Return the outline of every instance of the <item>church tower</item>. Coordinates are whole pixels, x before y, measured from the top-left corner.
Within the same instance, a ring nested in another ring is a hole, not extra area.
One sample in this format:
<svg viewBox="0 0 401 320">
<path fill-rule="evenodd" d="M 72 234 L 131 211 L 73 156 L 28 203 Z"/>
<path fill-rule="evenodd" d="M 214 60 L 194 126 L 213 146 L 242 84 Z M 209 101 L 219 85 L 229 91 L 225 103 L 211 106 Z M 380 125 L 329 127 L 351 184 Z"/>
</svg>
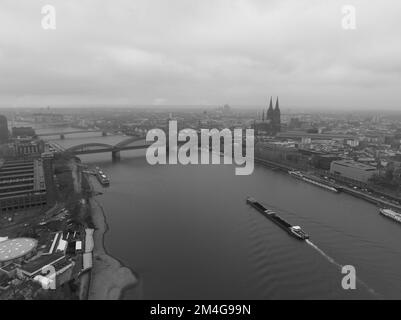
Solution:
<svg viewBox="0 0 401 320">
<path fill-rule="evenodd" d="M 279 108 L 279 101 L 278 96 L 276 102 L 275 106 L 273 120 L 275 134 L 276 133 L 281 131 L 281 112 Z"/>
<path fill-rule="evenodd" d="M 274 113 L 272 101 L 272 96 L 270 99 L 269 109 L 268 107 L 266 119 L 271 121 L 272 123 L 274 118 Z"/>
<path fill-rule="evenodd" d="M 275 104 L 275 108 L 273 108 L 273 100 L 271 96 L 270 99 L 269 106 L 267 110 L 263 110 L 261 118 L 262 118 L 262 121 L 258 120 L 259 121 L 254 121 L 253 125 L 256 135 L 267 136 L 275 136 L 281 129 L 281 113 L 280 111 L 278 97 Z M 257 118 L 259 119 L 260 115 L 258 112 Z"/>
</svg>

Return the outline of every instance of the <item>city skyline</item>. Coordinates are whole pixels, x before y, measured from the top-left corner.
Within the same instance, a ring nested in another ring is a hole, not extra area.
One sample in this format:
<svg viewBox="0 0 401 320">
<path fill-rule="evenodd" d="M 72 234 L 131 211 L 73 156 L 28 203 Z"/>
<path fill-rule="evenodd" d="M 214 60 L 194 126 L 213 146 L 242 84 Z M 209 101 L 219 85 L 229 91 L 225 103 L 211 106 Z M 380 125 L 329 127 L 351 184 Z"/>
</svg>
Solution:
<svg viewBox="0 0 401 320">
<path fill-rule="evenodd" d="M 398 280 L 401 261 L 399 254 L 401 211 L 401 117 L 380 115 L 312 113 L 285 115 L 280 112 L 281 100 L 278 96 L 259 112 L 234 110 L 227 105 L 210 110 L 190 108 L 174 111 L 145 108 L 140 110 L 96 109 L 65 109 L 61 112 L 26 109 L 16 113 L 14 109 L 0 118 L 0 299 L 144 299 L 214 298 L 297 299 L 399 298 Z M 48 267 L 55 272 L 55 281 L 42 271 Z M 238 281 L 248 271 L 256 277 Z M 289 290 L 288 285 L 270 286 L 274 282 L 292 285 L 297 290 Z M 388 272 L 377 275 L 378 264 Z M 105 242 L 111 250 L 105 253 Z"/>
</svg>

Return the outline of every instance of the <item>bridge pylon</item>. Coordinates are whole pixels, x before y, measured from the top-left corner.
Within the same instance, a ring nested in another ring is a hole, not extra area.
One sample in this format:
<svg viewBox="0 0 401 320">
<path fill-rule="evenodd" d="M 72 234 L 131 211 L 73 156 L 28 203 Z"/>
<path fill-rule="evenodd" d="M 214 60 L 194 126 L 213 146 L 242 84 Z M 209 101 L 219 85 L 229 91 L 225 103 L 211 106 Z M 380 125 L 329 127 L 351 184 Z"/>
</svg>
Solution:
<svg viewBox="0 0 401 320">
<path fill-rule="evenodd" d="M 120 151 L 112 151 L 112 161 L 117 161 L 121 160 L 121 158 Z"/>
</svg>

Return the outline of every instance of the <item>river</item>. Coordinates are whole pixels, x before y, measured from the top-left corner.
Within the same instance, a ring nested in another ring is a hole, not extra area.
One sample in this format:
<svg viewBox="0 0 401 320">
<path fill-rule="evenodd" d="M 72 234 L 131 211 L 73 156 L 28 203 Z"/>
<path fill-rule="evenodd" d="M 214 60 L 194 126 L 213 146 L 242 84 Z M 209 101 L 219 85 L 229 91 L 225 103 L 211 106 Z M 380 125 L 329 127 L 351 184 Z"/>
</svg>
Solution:
<svg viewBox="0 0 401 320">
<path fill-rule="evenodd" d="M 110 230 L 106 235 L 106 246 L 109 253 L 136 272 L 141 278 L 140 291 L 143 299 L 357 299 L 370 298 L 401 299 L 401 225 L 378 214 L 378 207 L 346 194 L 335 194 L 295 179 L 290 176 L 257 165 L 251 176 L 235 176 L 233 165 L 148 165 L 142 151 L 122 151 L 122 161 L 113 163 L 110 154 L 96 154 L 81 156 L 82 162 L 101 166 L 111 179 L 111 185 L 107 188 L 97 187 L 105 193 L 97 198 L 104 208 Z M 291 223 L 300 225 L 311 237 L 311 245 L 294 239 L 245 203 L 246 196 L 251 196 L 276 210 Z M 102 137 L 91 134 L 67 136 L 65 140 L 53 140 L 66 147 L 88 142 L 114 143 L 125 138 L 116 136 Z M 341 265 L 351 265 L 355 267 L 358 282 L 356 290 L 344 290 L 340 284 L 344 276 L 341 272 Z M 131 296 L 127 290 L 126 299 Z"/>
</svg>

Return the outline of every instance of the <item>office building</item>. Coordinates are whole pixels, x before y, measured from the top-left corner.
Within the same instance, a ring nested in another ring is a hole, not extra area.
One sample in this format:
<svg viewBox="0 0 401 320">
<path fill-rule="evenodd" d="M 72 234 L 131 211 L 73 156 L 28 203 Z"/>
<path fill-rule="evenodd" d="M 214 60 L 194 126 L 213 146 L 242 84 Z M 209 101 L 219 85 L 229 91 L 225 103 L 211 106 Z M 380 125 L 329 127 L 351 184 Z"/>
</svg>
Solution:
<svg viewBox="0 0 401 320">
<path fill-rule="evenodd" d="M 46 188 L 44 172 L 42 163 L 42 159 L 30 160 L 16 160 L 3 162 L 0 167 L 0 211 L 4 213 L 10 211 L 22 210 L 28 208 L 46 205 L 47 201 Z"/>
<path fill-rule="evenodd" d="M 358 162 L 351 160 L 340 160 L 331 162 L 330 173 L 335 175 L 354 180 L 359 182 L 366 183 L 376 174 L 378 173 L 376 167 L 368 165 Z"/>
</svg>

